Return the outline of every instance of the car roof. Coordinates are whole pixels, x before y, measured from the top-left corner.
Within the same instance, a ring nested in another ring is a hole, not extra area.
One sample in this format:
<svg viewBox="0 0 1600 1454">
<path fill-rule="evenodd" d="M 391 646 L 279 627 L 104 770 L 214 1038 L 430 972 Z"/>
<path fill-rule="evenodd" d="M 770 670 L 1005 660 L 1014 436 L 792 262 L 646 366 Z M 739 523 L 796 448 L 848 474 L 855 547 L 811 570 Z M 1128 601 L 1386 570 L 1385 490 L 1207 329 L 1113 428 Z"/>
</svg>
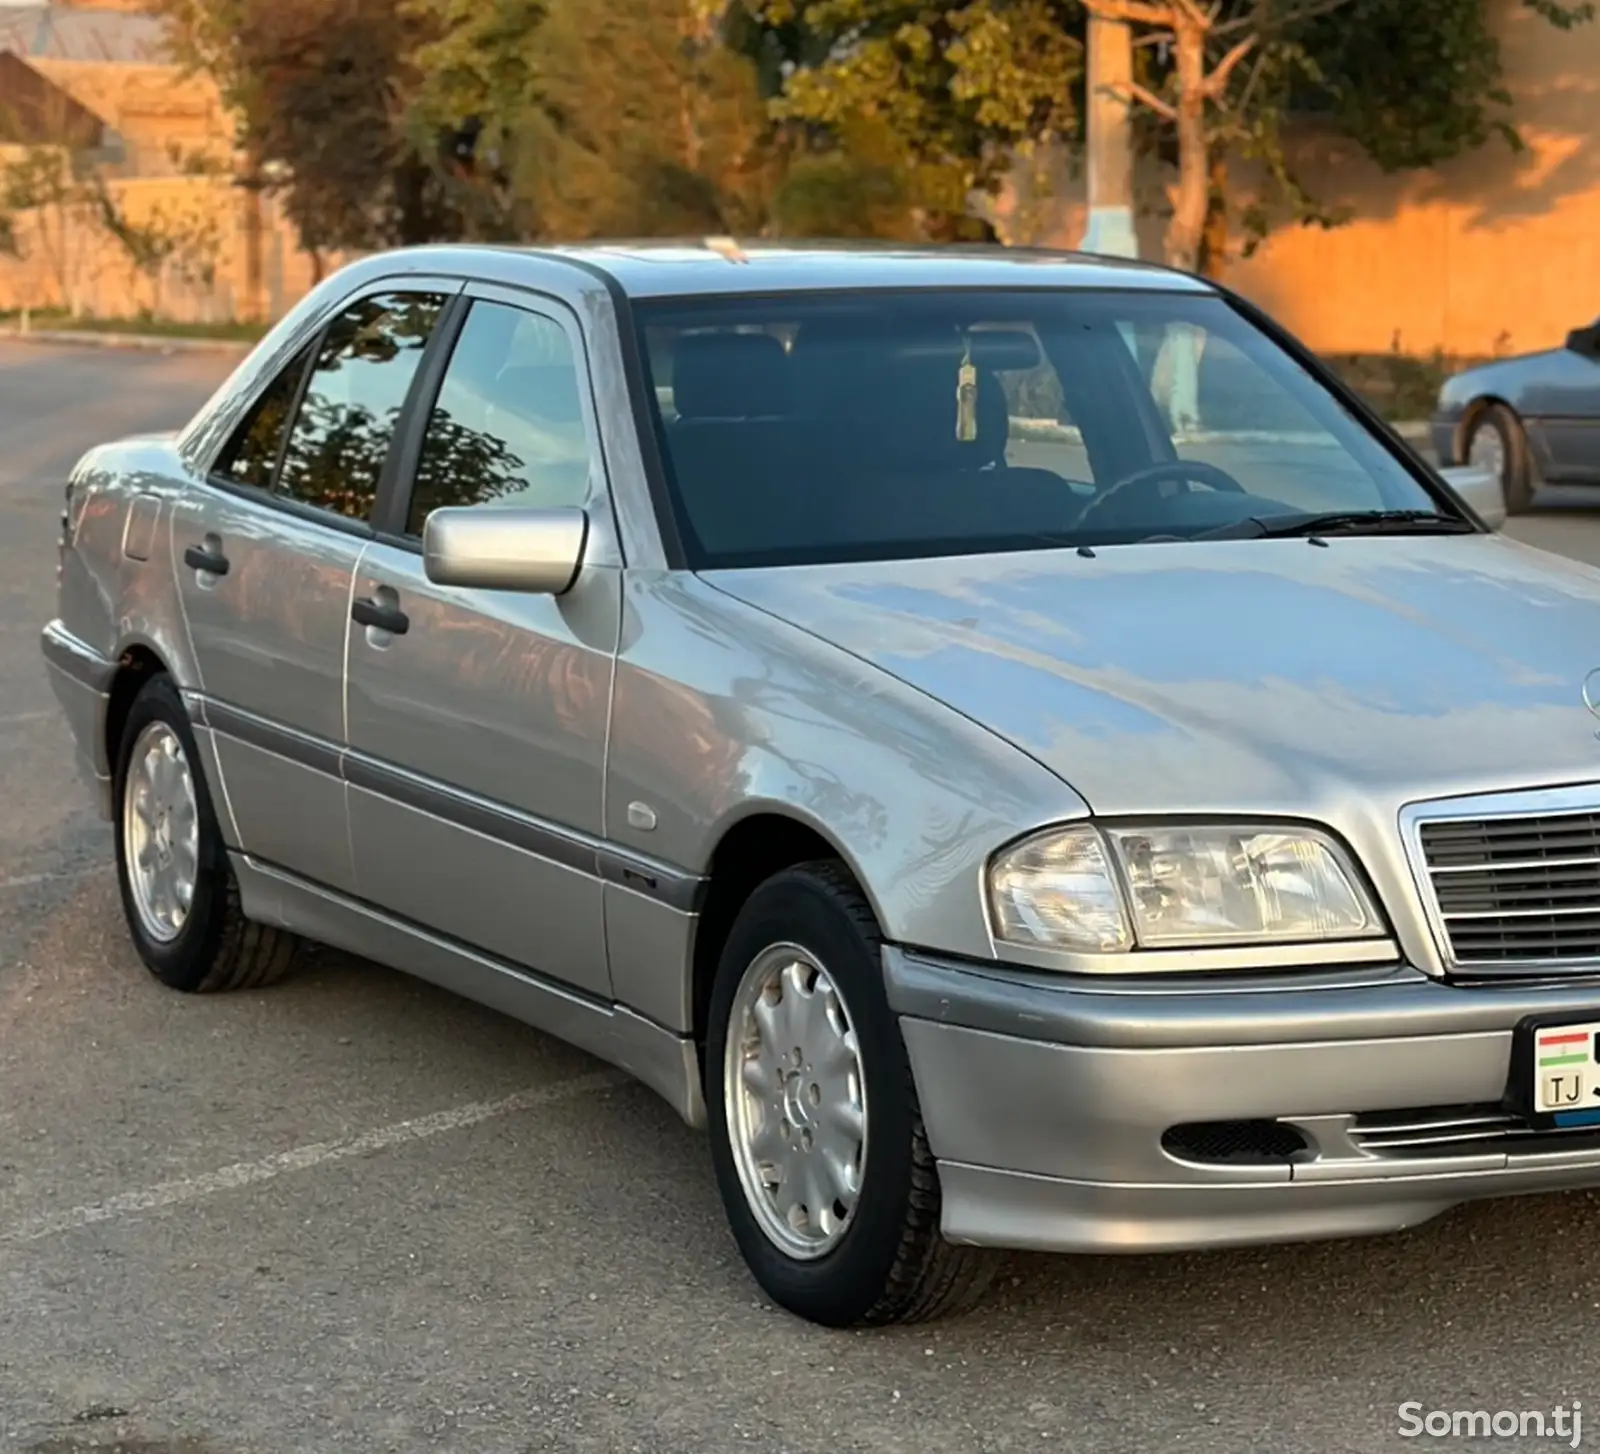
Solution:
<svg viewBox="0 0 1600 1454">
<path fill-rule="evenodd" d="M 610 241 L 506 250 L 553 260 L 566 260 L 590 272 L 601 272 L 632 299 L 833 289 L 919 288 L 947 289 L 969 287 L 1141 289 L 1205 293 L 1214 290 L 1201 278 L 1142 261 L 1058 250 L 987 245 L 914 245 L 890 243 L 745 241 L 716 237 L 678 240 Z"/>
</svg>

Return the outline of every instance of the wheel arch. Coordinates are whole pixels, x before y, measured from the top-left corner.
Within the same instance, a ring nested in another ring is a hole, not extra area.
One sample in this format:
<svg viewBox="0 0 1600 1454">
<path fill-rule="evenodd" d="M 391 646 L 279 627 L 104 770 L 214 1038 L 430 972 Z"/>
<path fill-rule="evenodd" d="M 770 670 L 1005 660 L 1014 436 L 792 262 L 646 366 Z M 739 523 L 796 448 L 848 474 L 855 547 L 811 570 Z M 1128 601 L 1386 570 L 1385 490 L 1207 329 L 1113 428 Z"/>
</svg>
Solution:
<svg viewBox="0 0 1600 1454">
<path fill-rule="evenodd" d="M 822 826 L 790 805 L 754 804 L 739 817 L 723 825 L 707 864 L 706 885 L 690 957 L 692 1026 L 702 1074 L 712 989 L 721 953 L 738 912 L 760 884 L 780 872 L 801 863 L 823 859 L 837 862 L 861 891 L 881 926 L 884 913 L 866 878 L 845 848 Z"/>
<path fill-rule="evenodd" d="M 105 759 L 114 776 L 119 758 L 123 731 L 134 700 L 147 681 L 159 674 L 170 674 L 170 667 L 154 645 L 139 637 L 125 642 L 117 654 L 117 668 L 112 680 L 107 702 L 103 735 Z"/>
</svg>

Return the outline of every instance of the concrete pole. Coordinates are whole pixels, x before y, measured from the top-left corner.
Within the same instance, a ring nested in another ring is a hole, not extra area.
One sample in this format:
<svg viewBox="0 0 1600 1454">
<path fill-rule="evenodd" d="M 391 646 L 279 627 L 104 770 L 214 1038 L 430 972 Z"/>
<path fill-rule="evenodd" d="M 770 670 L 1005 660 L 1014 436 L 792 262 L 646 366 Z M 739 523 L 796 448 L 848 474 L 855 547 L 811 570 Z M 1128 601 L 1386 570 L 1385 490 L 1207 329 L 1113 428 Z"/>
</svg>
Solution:
<svg viewBox="0 0 1600 1454">
<path fill-rule="evenodd" d="M 1081 247 L 1086 252 L 1133 258 L 1139 257 L 1133 205 L 1133 152 L 1130 119 L 1131 102 L 1128 89 L 1133 75 L 1131 30 L 1126 22 L 1090 14 L 1087 35 L 1087 143 L 1088 221 Z"/>
</svg>

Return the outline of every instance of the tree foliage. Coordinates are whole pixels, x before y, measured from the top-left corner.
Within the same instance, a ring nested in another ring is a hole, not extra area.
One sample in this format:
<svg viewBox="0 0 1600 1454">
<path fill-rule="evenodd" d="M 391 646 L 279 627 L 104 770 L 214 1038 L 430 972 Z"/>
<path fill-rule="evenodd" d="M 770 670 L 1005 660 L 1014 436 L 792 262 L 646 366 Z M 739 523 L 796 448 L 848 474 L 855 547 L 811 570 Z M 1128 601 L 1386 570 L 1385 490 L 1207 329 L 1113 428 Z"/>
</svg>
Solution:
<svg viewBox="0 0 1600 1454">
<path fill-rule="evenodd" d="M 1343 216 L 1307 191 L 1291 164 L 1287 125 L 1297 110 L 1315 109 L 1388 170 L 1435 165 L 1498 138 L 1519 145 L 1488 0 L 1114 0 L 951 0 L 925 5 L 898 0 L 738 0 L 760 24 L 780 93 L 778 112 L 804 121 L 846 155 L 859 154 L 867 137 L 885 196 L 897 187 L 918 205 L 960 213 L 973 193 L 989 189 L 1018 152 L 1051 137 L 1081 142 L 1082 44 L 1089 10 L 1132 22 L 1138 35 L 1137 136 L 1143 149 L 1180 166 L 1179 199 L 1168 243 L 1169 260 L 1216 270 L 1225 251 L 1230 220 L 1242 228 L 1247 253 L 1275 221 L 1334 225 Z M 1229 163 L 1255 163 L 1267 184 L 1260 195 L 1230 219 Z M 1587 0 L 1520 0 L 1547 22 L 1567 28 L 1593 17 Z M 1179 73 L 1187 49 L 1190 77 Z"/>
<path fill-rule="evenodd" d="M 1349 15 L 1319 17 L 1308 24 L 1300 40 L 1307 54 L 1315 58 L 1317 85 L 1340 129 L 1387 171 L 1434 166 L 1498 139 L 1520 149 L 1510 93 L 1504 88 L 1501 50 L 1485 0 L 1354 0 Z M 1553 0 L 1522 0 L 1523 8 L 1564 30 L 1593 19 L 1594 5 Z"/>
<path fill-rule="evenodd" d="M 1017 151 L 1075 135 L 1083 53 L 1081 7 L 1076 0 L 973 0 L 964 4 L 898 0 L 733 0 L 750 22 L 742 41 L 776 95 L 772 110 L 791 141 L 792 173 L 777 196 L 776 212 L 785 232 L 840 231 L 839 223 L 855 216 L 860 231 L 951 239 L 980 234 L 969 205 L 974 192 L 993 191 Z"/>
<path fill-rule="evenodd" d="M 1084 0 L 1092 13 L 1135 26 L 1142 46 L 1158 46 L 1157 84 L 1134 83 L 1130 98 L 1172 127 L 1178 181 L 1166 241 L 1167 262 L 1185 269 L 1216 270 L 1227 202 L 1227 158 L 1234 153 L 1261 162 L 1277 196 L 1289 198 L 1299 221 L 1324 220 L 1289 169 L 1283 148 L 1281 92 L 1296 79 L 1318 78 L 1319 70 L 1302 40 L 1303 27 L 1318 17 L 1344 21 L 1354 0 L 1216 0 L 1205 6 L 1197 0 Z M 1259 228 L 1266 212 L 1258 203 L 1255 217 Z"/>
<path fill-rule="evenodd" d="M 404 0 L 410 12 L 431 16 L 438 37 L 418 55 L 427 80 L 419 102 L 430 126 L 470 132 L 475 146 L 465 174 L 496 197 L 507 225 L 519 235 L 585 238 L 603 235 L 757 231 L 763 224 L 776 161 L 753 61 L 724 43 L 720 27 L 692 0 Z"/>
<path fill-rule="evenodd" d="M 1309 105 L 1386 169 L 1432 166 L 1497 139 L 1519 144 L 1488 0 L 153 0 L 175 23 L 187 57 L 210 70 L 242 120 L 240 140 L 251 175 L 285 186 L 289 211 L 312 250 L 414 243 L 444 236 L 523 238 L 714 232 L 952 239 L 984 235 L 976 204 L 1032 152 L 1082 144 L 1085 31 L 1090 11 L 1122 16 L 1137 30 L 1137 135 L 1141 148 L 1179 165 L 1178 200 L 1167 245 L 1170 260 L 1215 271 L 1239 232 L 1247 250 L 1274 223 L 1341 220 L 1303 186 L 1290 163 L 1289 121 Z M 1588 0 L 1519 0 L 1547 22 L 1568 27 L 1591 17 Z M 1229 171 L 1248 161 L 1267 186 L 1242 210 Z"/>
<path fill-rule="evenodd" d="M 238 143 L 253 179 L 284 188 L 287 210 L 308 250 L 361 249 L 422 242 L 457 229 L 459 221 L 445 198 L 430 147 L 420 143 L 408 120 L 421 80 L 414 57 L 430 36 L 416 14 L 382 0 L 155 0 L 156 7 L 172 21 L 181 57 L 211 73 L 240 123 Z"/>
<path fill-rule="evenodd" d="M 1471 153 L 1497 140 L 1521 150 L 1511 94 L 1504 88 L 1502 54 L 1489 0 L 1350 0 L 1333 10 L 1312 7 L 1300 23 L 1287 27 L 1241 72 L 1213 150 L 1213 158 L 1232 149 L 1263 164 L 1274 189 L 1241 212 L 1247 256 L 1270 227 L 1273 203 L 1288 219 L 1331 225 L 1344 219 L 1306 192 L 1287 163 L 1283 139 L 1286 120 L 1297 109 L 1319 113 L 1387 173 L 1431 167 Z M 1596 9 L 1588 0 L 1521 0 L 1521 8 L 1564 30 L 1593 19 Z M 1214 188 L 1210 201 L 1214 216 L 1226 214 L 1227 195 Z"/>
</svg>

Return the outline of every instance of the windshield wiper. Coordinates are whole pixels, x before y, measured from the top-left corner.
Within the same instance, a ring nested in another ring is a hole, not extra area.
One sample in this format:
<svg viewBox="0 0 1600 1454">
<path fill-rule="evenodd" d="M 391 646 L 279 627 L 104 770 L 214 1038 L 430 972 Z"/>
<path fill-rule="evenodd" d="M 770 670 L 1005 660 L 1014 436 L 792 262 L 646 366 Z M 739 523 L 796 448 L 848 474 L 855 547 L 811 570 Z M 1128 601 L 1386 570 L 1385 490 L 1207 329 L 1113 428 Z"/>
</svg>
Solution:
<svg viewBox="0 0 1600 1454">
<path fill-rule="evenodd" d="M 1381 510 L 1377 511 L 1348 511 L 1247 518 L 1192 537 L 1199 540 L 1365 534 L 1422 534 L 1475 533 L 1476 528 L 1468 520 L 1427 510 Z"/>
</svg>

